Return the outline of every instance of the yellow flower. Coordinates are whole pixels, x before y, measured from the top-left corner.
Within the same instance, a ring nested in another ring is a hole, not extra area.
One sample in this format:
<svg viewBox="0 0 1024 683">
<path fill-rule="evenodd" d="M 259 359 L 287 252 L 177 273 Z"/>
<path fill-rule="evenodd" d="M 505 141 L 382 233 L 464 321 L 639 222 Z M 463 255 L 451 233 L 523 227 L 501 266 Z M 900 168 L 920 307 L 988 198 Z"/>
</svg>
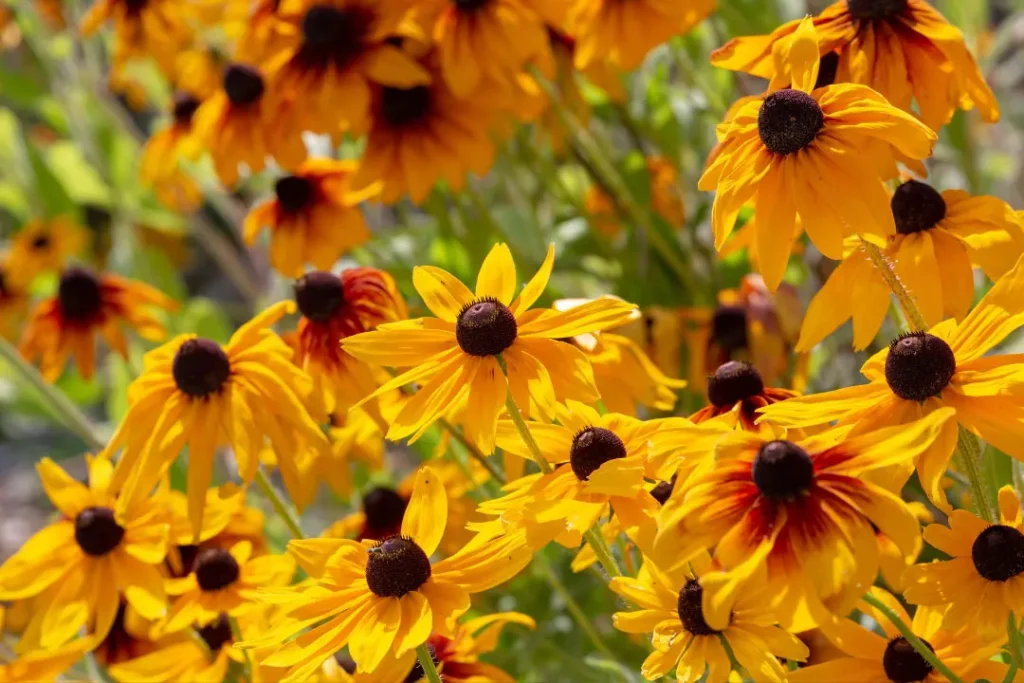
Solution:
<svg viewBox="0 0 1024 683">
<path fill-rule="evenodd" d="M 730 361 L 718 367 L 707 379 L 707 394 L 709 405 L 699 410 L 690 417 L 691 421 L 698 424 L 713 420 L 726 426 L 753 432 L 773 433 L 773 425 L 769 422 L 755 424 L 758 410 L 766 406 L 791 399 L 799 394 L 790 390 L 766 387 L 760 374 L 752 364 L 739 361 Z"/>
<path fill-rule="evenodd" d="M 898 496 L 870 480 L 872 473 L 910 460 L 939 438 L 957 439 L 952 409 L 943 409 L 909 425 L 849 437 L 840 429 L 796 441 L 766 437 L 742 431 L 731 431 L 710 439 L 714 446 L 714 459 L 694 471 L 661 509 L 653 559 L 669 569 L 710 548 L 717 564 L 727 571 L 725 579 L 717 582 L 704 606 L 710 621 L 722 621 L 736 584 L 760 573 L 782 624 L 800 631 L 820 622 L 829 610 L 844 615 L 878 574 L 878 548 L 872 525 L 883 531 L 908 556 L 919 548 L 920 527 L 917 519 Z"/>
<path fill-rule="evenodd" d="M 987 638 L 998 638 L 1005 630 L 1009 613 L 1024 614 L 1024 537 L 1020 503 L 1012 487 L 1006 486 L 999 490 L 999 523 L 991 524 L 965 510 L 955 510 L 950 514 L 947 527 L 937 524 L 928 526 L 924 532 L 925 541 L 952 558 L 909 567 L 904 575 L 905 596 L 909 602 L 934 608 L 942 615 L 943 627 L 952 631 L 967 627 Z"/>
<path fill-rule="evenodd" d="M 182 335 L 145 355 L 143 373 L 128 387 L 129 409 L 106 449 L 109 454 L 124 448 L 114 476 L 117 484 L 126 487 L 118 502 L 119 509 L 152 489 L 164 471 L 187 443 L 189 448 L 188 482 L 189 514 L 197 538 L 202 527 L 204 503 L 218 446 L 231 444 L 242 480 L 249 482 L 254 477 L 264 436 L 269 439 L 277 453 L 288 454 L 278 461 L 284 481 L 296 502 L 304 499 L 303 491 L 309 487 L 298 472 L 297 459 L 308 450 L 329 447 L 325 436 L 308 411 L 316 405 L 311 379 L 291 362 L 291 350 L 268 327 L 294 308 L 285 301 L 266 310 L 238 329 L 225 346 L 193 335 Z"/>
<path fill-rule="evenodd" d="M 495 244 L 480 268 L 475 293 L 443 269 L 422 265 L 413 270 L 413 284 L 427 306 L 438 318 L 422 318 L 379 326 L 378 330 L 343 339 L 343 349 L 362 361 L 383 366 L 413 367 L 380 387 L 372 396 L 378 396 L 415 381 L 421 387 L 391 423 L 387 439 L 418 438 L 444 411 L 469 396 L 465 420 L 466 436 L 485 453 L 492 453 L 498 415 L 505 405 L 509 391 L 520 408 L 530 415 L 553 415 L 556 400 L 570 398 L 593 404 L 599 397 L 590 365 L 583 353 L 559 339 L 616 326 L 629 319 L 635 307 L 615 298 L 602 298 L 564 312 L 541 309 L 529 310 L 545 289 L 554 263 L 554 244 L 549 247 L 543 266 L 515 298 L 516 271 L 508 245 Z M 508 380 L 503 376 L 498 357 L 507 365 Z"/>
<path fill-rule="evenodd" d="M 457 629 L 457 620 L 470 606 L 469 596 L 501 584 L 520 572 L 533 558 L 522 533 L 511 533 L 495 539 L 476 539 L 450 558 L 432 563 L 430 559 L 445 533 L 448 498 L 438 476 L 427 467 L 421 469 L 402 523 L 402 534 L 376 543 L 334 539 L 293 540 L 287 548 L 313 580 L 310 584 L 275 591 L 266 598 L 281 606 L 287 619 L 263 638 L 243 643 L 242 647 L 278 646 L 276 651 L 260 662 L 267 667 L 290 667 L 284 681 L 305 681 L 324 661 L 347 644 L 352 657 L 363 671 L 373 671 L 389 654 L 400 657 L 426 642 L 432 633 L 453 637 Z M 289 642 L 284 642 L 306 627 L 314 627 Z"/>
<path fill-rule="evenodd" d="M 90 646 L 90 639 L 82 638 L 62 647 L 44 651 L 40 650 L 23 655 L 10 662 L 0 663 L 0 683 L 22 683 L 28 681 L 60 680 L 60 676 L 77 661 L 83 656 Z"/>
<path fill-rule="evenodd" d="M 924 683 L 945 683 L 946 679 L 925 660 L 881 612 L 863 601 L 858 608 L 876 622 L 884 632 L 884 637 L 849 619 L 840 619 L 826 630 L 841 650 L 843 656 L 788 673 L 790 683 L 819 683 L 823 681 L 842 681 L 846 683 L 875 683 L 879 681 L 912 681 Z M 898 616 L 952 672 L 965 681 L 986 680 L 995 681 L 1004 680 L 1008 665 L 992 660 L 1001 650 L 1001 641 L 980 638 L 973 629 L 951 630 L 942 625 L 941 612 L 925 607 L 918 607 L 912 620 L 899 600 L 879 587 L 871 587 L 870 593 Z M 1005 630 L 1005 614 L 1001 628 Z"/>
<path fill-rule="evenodd" d="M 757 215 L 754 238 L 759 265 L 769 291 L 774 291 L 782 280 L 794 240 L 794 221 L 799 217 L 812 242 L 827 257 L 839 260 L 843 255 L 843 237 L 860 232 L 886 237 L 896 231 L 883 180 L 896 176 L 898 153 L 915 160 L 929 157 L 937 135 L 912 116 L 890 105 L 883 97 L 866 86 L 846 84 L 813 89 L 819 73 L 818 42 L 809 18 L 800 24 L 789 51 L 794 76 L 792 89 L 779 89 L 745 103 L 719 131 L 720 148 L 712 157 L 698 187 L 704 191 L 718 190 L 711 213 L 717 248 L 721 248 L 733 229 L 741 206 L 752 200 Z"/>
<path fill-rule="evenodd" d="M 159 568 L 167 552 L 170 513 L 162 497 L 139 499 L 126 504 L 111 485 L 112 467 L 106 457 L 89 458 L 89 486 L 75 480 L 48 458 L 44 458 L 37 466 L 44 490 L 63 518 L 39 531 L 0 567 L 0 600 L 16 600 L 40 596 L 18 647 L 26 651 L 38 647 L 53 649 L 66 643 L 85 627 L 90 628 L 91 647 L 100 642 L 111 629 L 118 611 L 121 594 L 145 618 L 155 619 L 164 615 L 166 598 Z"/>
<path fill-rule="evenodd" d="M 976 62 L 966 47 L 962 32 L 950 23 L 926 0 L 838 0 L 812 20 L 820 37 L 819 54 L 837 53 L 835 81 L 863 84 L 876 90 L 896 107 L 909 112 L 915 99 L 925 123 L 936 130 L 949 121 L 957 108 L 969 110 L 977 106 L 983 118 L 991 122 L 1000 119 L 999 106 Z M 791 70 L 778 60 L 778 50 L 800 26 L 801 21 L 790 21 L 768 35 L 736 38 L 712 54 L 712 63 L 720 67 L 786 82 Z"/>
<path fill-rule="evenodd" d="M 1020 406 L 1024 361 L 1019 355 L 983 356 L 1024 323 L 1024 258 L 997 282 L 963 321 L 946 320 L 924 332 L 912 332 L 896 339 L 864 364 L 861 370 L 870 383 L 814 395 L 794 398 L 760 410 L 763 417 L 785 427 L 805 427 L 838 421 L 841 425 L 852 425 L 861 433 L 890 425 L 904 425 L 945 406 L 954 407 L 959 424 L 1017 459 L 1024 459 L 1024 408 Z M 923 487 L 931 501 L 948 513 L 950 509 L 940 481 L 955 447 L 954 441 L 941 440 L 923 452 L 915 464 Z"/>
<path fill-rule="evenodd" d="M 292 174 L 283 176 L 275 182 L 275 196 L 255 206 L 246 217 L 243 227 L 245 242 L 252 245 L 263 228 L 268 227 L 271 233 L 270 250 L 271 265 L 285 276 L 295 278 L 302 275 L 305 263 L 312 263 L 318 270 L 329 270 L 340 257 L 370 240 L 371 236 L 363 215 L 358 207 L 359 203 L 376 195 L 380 188 L 379 184 L 368 186 L 358 193 L 351 190 L 351 178 L 356 169 L 355 162 L 327 159 L 307 159 Z"/>
<path fill-rule="evenodd" d="M 80 30 L 84 36 L 92 36 L 107 20 L 113 20 L 120 60 L 136 57 L 141 58 L 154 57 L 159 61 L 165 61 L 179 51 L 192 35 L 188 22 L 191 17 L 190 7 L 170 0 L 147 0 L 141 4 L 133 0 L 97 0 L 81 20 Z"/>
<path fill-rule="evenodd" d="M 979 265 L 992 280 L 997 280 L 1012 268 L 1024 249 L 1024 235 L 1019 218 L 1007 204 L 998 198 L 985 196 L 973 197 L 961 190 L 948 190 L 940 193 L 925 183 L 909 179 L 894 192 L 891 204 L 898 234 L 890 236 L 884 254 L 894 266 L 897 275 L 913 295 L 920 312 L 929 325 L 936 325 L 946 318 L 962 319 L 969 311 L 975 291 L 973 265 Z M 847 246 L 847 255 L 809 305 L 796 351 L 807 352 L 849 318 L 853 318 L 855 350 L 862 350 L 872 342 L 880 329 L 890 306 L 891 292 L 881 274 L 854 237 Z"/>
<path fill-rule="evenodd" d="M 763 589 L 754 589 L 752 582 L 741 585 L 731 611 L 718 622 L 710 623 L 704 612 L 705 597 L 702 579 L 714 571 L 709 556 L 703 554 L 694 558 L 688 567 L 665 572 L 647 559 L 636 578 L 618 577 L 612 579 L 609 588 L 641 609 L 635 611 L 614 613 L 613 618 L 616 629 L 633 634 L 652 633 L 653 652 L 644 662 L 641 672 L 647 680 L 658 680 L 675 668 L 677 683 L 694 683 L 703 680 L 713 683 L 724 683 L 730 679 L 730 657 L 722 641 L 726 643 L 738 662 L 754 680 L 777 683 L 787 680 L 787 671 L 778 660 L 805 661 L 809 649 L 795 636 L 779 627 L 770 607 L 772 596 Z"/>
<path fill-rule="evenodd" d="M 94 373 L 97 333 L 105 339 L 111 348 L 124 358 L 128 357 L 128 345 L 123 326 L 128 327 L 144 339 L 157 342 L 167 335 L 164 325 L 152 312 L 153 307 L 171 311 L 177 308 L 177 302 L 146 284 L 105 273 L 97 275 L 82 267 L 68 267 L 61 273 L 57 295 L 38 304 L 28 321 L 20 346 L 20 353 L 31 362 L 39 359 L 40 373 L 51 383 L 60 377 L 69 358 L 73 356 L 79 372 L 84 379 L 91 379 Z"/>
<path fill-rule="evenodd" d="M 56 217 L 48 220 L 37 219 L 28 222 L 13 236 L 5 261 L 6 266 L 5 279 L 14 289 L 22 289 L 27 287 L 37 275 L 58 271 L 63 268 L 69 257 L 79 254 L 86 246 L 87 236 L 84 228 L 68 217 Z"/>
<path fill-rule="evenodd" d="M 144 187 L 152 187 L 159 201 L 170 208 L 187 213 L 198 208 L 202 200 L 202 192 L 198 185 L 180 166 L 182 159 L 194 159 L 200 151 L 192 143 L 191 137 L 193 117 L 202 102 L 191 92 L 180 91 L 173 97 L 170 124 L 152 133 L 145 144 L 140 161 L 139 178 Z"/>
</svg>

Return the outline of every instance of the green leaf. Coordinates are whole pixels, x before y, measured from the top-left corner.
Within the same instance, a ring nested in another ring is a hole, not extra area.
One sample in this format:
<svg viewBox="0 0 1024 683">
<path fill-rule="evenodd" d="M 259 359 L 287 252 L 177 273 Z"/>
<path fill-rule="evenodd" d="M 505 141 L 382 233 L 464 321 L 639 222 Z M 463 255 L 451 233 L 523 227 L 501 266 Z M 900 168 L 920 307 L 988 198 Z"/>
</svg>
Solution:
<svg viewBox="0 0 1024 683">
<path fill-rule="evenodd" d="M 65 140 L 51 144 L 46 151 L 48 167 L 66 190 L 68 195 L 78 204 L 92 204 L 109 207 L 111 198 L 109 189 L 94 167 L 89 164 L 80 150 L 73 142 Z"/>
<path fill-rule="evenodd" d="M 194 333 L 201 337 L 221 343 L 226 343 L 232 333 L 232 326 L 226 315 L 214 301 L 204 298 L 196 298 L 189 301 L 182 312 L 179 328 L 182 332 Z"/>
<path fill-rule="evenodd" d="M 26 150 L 34 178 L 35 190 L 39 198 L 42 209 L 46 215 L 51 217 L 76 212 L 76 205 L 60 180 L 40 153 L 30 141 L 26 140 Z"/>
</svg>

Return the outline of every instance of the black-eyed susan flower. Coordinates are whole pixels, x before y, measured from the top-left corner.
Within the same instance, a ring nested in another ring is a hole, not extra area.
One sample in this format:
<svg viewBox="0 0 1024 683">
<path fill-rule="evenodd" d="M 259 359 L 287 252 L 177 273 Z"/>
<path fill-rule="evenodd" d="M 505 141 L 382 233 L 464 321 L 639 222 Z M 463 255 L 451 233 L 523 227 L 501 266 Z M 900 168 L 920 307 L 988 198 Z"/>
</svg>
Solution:
<svg viewBox="0 0 1024 683">
<path fill-rule="evenodd" d="M 793 88 L 777 90 L 745 103 L 721 130 L 719 150 L 712 156 L 698 187 L 706 191 L 717 190 L 711 214 L 717 248 L 721 248 L 733 229 L 741 206 L 752 201 L 757 215 L 754 236 L 759 266 L 768 289 L 774 291 L 782 280 L 795 237 L 794 222 L 799 216 L 812 242 L 825 256 L 838 260 L 843 257 L 843 238 L 851 233 L 885 237 L 896 232 L 883 181 L 896 176 L 898 155 L 920 160 L 929 156 L 937 135 L 915 117 L 894 107 L 867 86 L 844 84 L 814 89 L 819 71 L 818 42 L 809 18 L 794 32 L 789 52 L 793 75 Z M 835 193 L 835 187 L 847 188 L 847 192 Z"/>
<path fill-rule="evenodd" d="M 708 405 L 690 416 L 690 420 L 695 423 L 705 423 L 713 420 L 726 426 L 753 432 L 764 431 L 771 432 L 773 426 L 769 421 L 765 421 L 763 426 L 756 424 L 759 409 L 772 404 L 789 399 L 799 394 L 789 390 L 765 386 L 762 376 L 754 366 L 749 363 L 741 361 L 730 361 L 720 366 L 707 377 L 706 388 Z"/>
<path fill-rule="evenodd" d="M 437 316 L 381 325 L 378 330 L 343 339 L 343 348 L 356 358 L 375 365 L 412 368 L 383 385 L 372 396 L 378 396 L 415 381 L 420 389 L 391 422 L 387 439 L 417 438 L 450 407 L 468 397 L 465 435 L 487 454 L 493 451 L 497 417 L 505 405 L 508 391 L 521 409 L 530 415 L 554 415 L 556 399 L 574 399 L 593 404 L 600 398 L 588 360 L 578 349 L 557 340 L 620 325 L 629 318 L 635 306 L 614 298 L 602 298 L 563 312 L 546 309 L 529 310 L 545 289 L 554 263 L 554 245 L 550 246 L 541 268 L 516 298 L 516 271 L 508 245 L 501 243 L 492 248 L 481 267 L 474 293 L 445 270 L 424 265 L 413 270 L 413 284 L 431 312 Z M 497 359 L 500 355 L 507 368 L 507 383 Z"/>
<path fill-rule="evenodd" d="M 238 329 L 226 345 L 192 335 L 182 335 L 145 355 L 143 373 L 128 387 L 129 408 L 107 447 L 108 454 L 124 449 L 114 476 L 118 484 L 126 487 L 118 502 L 119 509 L 151 490 L 185 444 L 189 445 L 188 499 L 194 534 L 201 534 L 205 498 L 218 446 L 232 445 L 240 476 L 248 483 L 255 475 L 258 454 L 266 436 L 277 453 L 287 454 L 278 461 L 284 481 L 296 500 L 306 499 L 302 492 L 309 487 L 298 471 L 298 457 L 311 449 L 328 448 L 326 437 L 309 411 L 317 409 L 311 378 L 291 362 L 292 350 L 268 328 L 294 307 L 286 301 L 268 309 Z"/>
<path fill-rule="evenodd" d="M 422 202 L 439 181 L 443 181 L 453 190 L 462 190 L 468 173 L 484 174 L 493 166 L 495 151 L 490 132 L 494 118 L 495 105 L 494 97 L 482 92 L 469 99 L 458 99 L 438 72 L 436 52 L 429 52 L 419 60 L 433 77 L 429 83 L 405 86 L 377 86 L 372 91 L 365 151 L 352 181 L 353 189 L 359 192 L 380 184 L 380 200 L 391 204 L 406 195 L 415 203 Z"/>
<path fill-rule="evenodd" d="M 244 643 L 243 647 L 277 646 L 277 650 L 260 662 L 267 667 L 289 667 L 285 681 L 303 681 L 346 644 L 354 661 L 362 671 L 373 671 L 390 653 L 398 658 L 426 642 L 433 632 L 452 638 L 458 629 L 457 619 L 469 609 L 470 595 L 502 584 L 523 569 L 533 557 L 523 534 L 513 532 L 501 537 L 475 541 L 445 560 L 430 562 L 446 528 L 447 496 L 439 478 L 426 466 L 420 472 L 403 519 L 401 534 L 375 543 L 336 539 L 310 539 L 289 542 L 288 550 L 312 579 L 311 584 L 276 590 L 266 598 L 279 605 L 288 619 L 262 638 Z M 292 640 L 288 640 L 306 627 L 314 627 Z"/>
<path fill-rule="evenodd" d="M 717 621 L 729 610 L 729 599 L 736 584 L 764 570 L 758 581 L 764 581 L 781 622 L 799 631 L 818 623 L 829 610 L 845 615 L 878 573 L 878 549 L 873 526 L 883 531 L 907 556 L 919 549 L 920 525 L 901 498 L 869 479 L 873 473 L 911 460 L 940 438 L 956 440 L 956 426 L 952 409 L 943 409 L 911 424 L 850 437 L 841 429 L 796 441 L 767 437 L 743 431 L 731 431 L 713 439 L 714 465 L 696 470 L 661 509 L 653 559 L 671 568 L 710 548 L 716 563 L 726 571 L 726 580 L 718 582 L 704 604 L 710 620 Z"/>
<path fill-rule="evenodd" d="M 39 596 L 19 646 L 26 651 L 36 648 L 52 649 L 68 642 L 85 627 L 94 646 L 108 634 L 116 618 L 122 595 L 144 619 L 162 618 L 167 604 L 159 566 L 167 553 L 170 512 L 162 497 L 143 497 L 124 505 L 111 485 L 112 465 L 105 457 L 90 458 L 88 486 L 77 481 L 46 457 L 37 466 L 44 490 L 63 518 L 39 531 L 0 567 L 0 600 L 18 600 Z"/>
<path fill-rule="evenodd" d="M 919 311 L 928 325 L 935 325 L 947 318 L 962 319 L 968 313 L 974 297 L 974 265 L 980 266 L 992 280 L 997 280 L 1012 268 L 1024 250 L 1024 232 L 1017 214 L 1001 199 L 987 196 L 973 197 L 962 190 L 948 190 L 940 193 L 927 184 L 909 179 L 897 188 L 890 202 L 898 234 L 890 237 L 883 253 L 914 298 Z M 892 294 L 882 275 L 856 240 L 851 240 L 846 257 L 809 305 L 796 351 L 807 352 L 849 318 L 853 318 L 855 350 L 863 349 L 875 338 L 889 309 Z"/>
<path fill-rule="evenodd" d="M 86 36 L 92 35 L 107 21 L 113 21 L 118 45 L 118 52 L 122 59 L 137 57 L 154 57 L 158 59 L 171 57 L 188 42 L 191 32 L 188 21 L 192 9 L 169 0 L 97 0 L 81 20 L 80 31 Z"/>
<path fill-rule="evenodd" d="M 963 321 L 946 320 L 924 332 L 913 332 L 900 336 L 866 362 L 860 370 L 869 383 L 814 395 L 798 397 L 761 409 L 762 417 L 786 427 L 804 427 L 837 422 L 863 432 L 890 425 L 905 425 L 945 406 L 954 408 L 960 424 L 989 443 L 1016 458 L 1024 460 L 1024 411 L 1017 396 L 1023 364 L 1019 355 L 984 356 L 1024 323 L 1024 258 L 993 286 Z M 922 452 L 916 463 L 918 475 L 930 500 L 945 511 L 949 510 L 941 480 L 957 443 L 941 440 Z"/>
<path fill-rule="evenodd" d="M 306 156 L 306 150 L 299 131 L 291 130 L 279 104 L 271 103 L 267 95 L 264 74 L 253 66 L 233 62 L 225 68 L 222 88 L 203 102 L 195 112 L 192 124 L 193 143 L 209 152 L 221 182 L 230 187 L 238 181 L 240 165 L 244 164 L 251 173 L 257 173 L 265 168 L 268 157 L 273 157 L 283 168 L 296 168 Z"/>
<path fill-rule="evenodd" d="M 78 254 L 86 247 L 87 235 L 85 229 L 69 217 L 60 216 L 49 219 L 35 219 L 28 222 L 13 235 L 5 260 L 5 282 L 14 288 L 26 288 L 38 274 L 60 271 L 69 258 Z"/>
<path fill-rule="evenodd" d="M 30 317 L 20 344 L 20 353 L 31 362 L 39 360 L 40 372 L 47 381 L 56 381 L 62 373 L 69 358 L 73 357 L 79 372 L 84 379 L 91 379 L 95 370 L 96 335 L 103 336 L 110 348 L 127 359 L 128 344 L 124 328 L 129 328 L 145 340 L 160 341 L 166 334 L 165 328 L 153 309 L 176 310 L 177 302 L 146 284 L 107 273 L 96 274 L 84 268 L 75 266 L 64 269 L 60 278 L 57 295 L 38 304 Z"/>
<path fill-rule="evenodd" d="M 892 105 L 909 112 L 914 100 L 925 123 L 936 130 L 949 121 L 955 110 L 977 108 L 986 121 L 997 121 L 1000 115 L 998 103 L 966 45 L 961 30 L 950 24 L 927 0 L 837 0 L 812 20 L 820 39 L 819 54 L 823 56 L 833 53 L 837 55 L 835 79 L 837 83 L 855 83 L 868 86 L 882 94 Z M 772 79 L 781 69 L 776 56 L 779 46 L 798 30 L 800 20 L 784 24 L 767 36 L 755 36 L 734 39 L 712 54 L 712 64 Z"/>
<path fill-rule="evenodd" d="M 636 578 L 616 577 L 610 583 L 611 590 L 637 606 L 639 610 L 614 613 L 613 618 L 616 629 L 633 634 L 651 634 L 654 651 L 644 662 L 640 673 L 648 680 L 657 680 L 675 670 L 678 683 L 715 682 L 730 680 L 731 663 L 726 644 L 736 660 L 754 680 L 778 683 L 787 680 L 788 671 L 778 660 L 805 661 L 809 650 L 798 638 L 779 626 L 770 606 L 771 595 L 751 582 L 740 586 L 731 610 L 718 622 L 709 623 L 703 611 L 704 589 L 700 580 L 714 569 L 709 556 L 703 554 L 694 558 L 688 567 L 665 572 L 647 559 Z"/>
<path fill-rule="evenodd" d="M 202 192 L 198 185 L 180 166 L 181 160 L 195 158 L 200 152 L 192 143 L 191 133 L 193 117 L 202 101 L 190 92 L 178 91 L 172 100 L 171 119 L 169 124 L 153 133 L 147 140 L 140 159 L 139 176 L 143 186 L 152 187 L 159 201 L 170 208 L 187 212 L 198 208 L 202 199 Z"/>
<path fill-rule="evenodd" d="M 630 5 L 628 13 L 614 0 L 573 0 L 568 17 L 569 32 L 577 39 L 576 56 L 577 68 L 584 69 L 596 61 L 610 61 L 622 70 L 632 70 L 639 66 L 651 49 L 677 35 L 686 33 L 712 13 L 716 0 L 685 0 L 678 2 L 666 2 L 662 0 L 643 0 Z"/>
<path fill-rule="evenodd" d="M 1024 537 L 1020 503 L 1012 487 L 1006 486 L 998 491 L 999 519 L 997 523 L 990 523 L 965 510 L 954 510 L 949 516 L 948 527 L 938 524 L 928 526 L 924 533 L 925 541 L 951 558 L 916 565 L 907 569 L 903 577 L 906 598 L 910 602 L 935 609 L 941 614 L 944 627 L 951 631 L 967 628 L 976 631 L 986 638 L 998 638 L 1005 630 L 1009 614 L 1013 612 L 1018 623 L 1024 612 Z"/>
<path fill-rule="evenodd" d="M 363 215 L 357 204 L 378 194 L 380 184 L 371 184 L 357 193 L 350 189 L 351 178 L 356 169 L 355 162 L 326 159 L 308 159 L 290 175 L 283 176 L 275 182 L 274 197 L 255 206 L 246 217 L 243 230 L 245 241 L 251 245 L 265 227 L 270 229 L 270 257 L 272 266 L 286 277 L 300 277 L 307 262 L 321 270 L 329 270 L 340 257 L 369 240 L 371 236 Z"/>
<path fill-rule="evenodd" d="M 875 683 L 880 681 L 934 683 L 941 683 L 948 680 L 922 656 L 876 607 L 862 602 L 858 608 L 873 619 L 883 631 L 884 636 L 849 619 L 842 619 L 828 629 L 843 656 L 787 673 L 790 683 L 819 683 L 823 681 L 842 681 L 850 683 Z M 927 607 L 918 607 L 912 620 L 903 606 L 894 596 L 879 588 L 871 587 L 871 595 L 899 617 L 951 672 L 966 681 L 987 680 L 1005 680 L 1008 665 L 992 659 L 1001 649 L 1001 642 L 988 638 L 981 638 L 974 629 L 951 630 L 943 626 L 940 612 Z"/>
<path fill-rule="evenodd" d="M 287 109 L 289 121 L 296 133 L 305 130 L 337 136 L 346 131 L 364 132 L 371 102 L 371 86 L 376 85 L 407 88 L 428 84 L 430 77 L 416 60 L 388 39 L 416 33 L 415 29 L 403 20 L 409 7 L 405 0 L 293 0 L 281 3 L 276 15 L 283 25 L 279 34 L 268 37 L 285 37 L 279 50 L 267 55 L 262 63 L 269 76 L 270 96 Z"/>
</svg>

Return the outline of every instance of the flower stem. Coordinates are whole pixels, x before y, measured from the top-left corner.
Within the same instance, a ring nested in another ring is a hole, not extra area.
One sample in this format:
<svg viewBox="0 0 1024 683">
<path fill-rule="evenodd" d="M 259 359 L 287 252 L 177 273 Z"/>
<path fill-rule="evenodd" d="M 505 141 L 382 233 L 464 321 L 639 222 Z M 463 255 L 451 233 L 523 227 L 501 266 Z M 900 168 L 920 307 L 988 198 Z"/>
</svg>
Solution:
<svg viewBox="0 0 1024 683">
<path fill-rule="evenodd" d="M 935 652 L 916 636 L 910 628 L 884 603 L 869 592 L 864 595 L 862 599 L 885 616 L 901 634 L 906 641 L 937 671 L 947 678 L 950 683 L 965 683 L 954 673 L 936 656 Z"/>
<path fill-rule="evenodd" d="M 306 539 L 306 537 L 302 530 L 298 519 L 294 512 L 275 489 L 265 473 L 261 467 L 257 467 L 255 478 L 255 483 L 262 494 L 271 504 L 277 514 L 281 517 L 295 539 Z"/>
<path fill-rule="evenodd" d="M 873 244 L 861 238 L 861 247 L 881 275 L 892 292 L 896 297 L 910 327 L 911 331 L 925 331 L 928 326 L 916 304 L 915 300 L 897 275 L 893 265 L 877 245 Z"/>
<path fill-rule="evenodd" d="M 592 528 L 584 533 L 584 537 L 587 542 L 595 553 L 599 562 L 610 577 L 621 577 L 623 574 L 617 563 L 611 550 L 597 529 Z"/>
<path fill-rule="evenodd" d="M 105 441 L 99 434 L 97 429 L 75 404 L 56 387 L 45 380 L 34 366 L 25 361 L 12 344 L 0 336 L 0 357 L 9 364 L 25 383 L 34 387 L 56 419 L 70 431 L 75 433 L 92 450 L 99 451 L 103 449 Z"/>
<path fill-rule="evenodd" d="M 963 425 L 959 425 L 957 448 L 957 462 L 962 471 L 967 475 L 974 500 L 974 506 L 982 518 L 989 522 L 993 523 L 997 521 L 997 513 L 993 512 L 990 498 L 983 483 L 979 467 L 981 460 L 981 451 L 976 437 L 966 429 Z"/>
<path fill-rule="evenodd" d="M 536 559 L 542 567 L 549 583 L 554 591 L 561 598 L 577 625 L 590 640 L 595 649 L 611 661 L 616 661 L 616 658 L 594 627 L 589 617 L 578 603 L 558 576 L 551 564 L 542 554 L 538 552 Z"/>
<path fill-rule="evenodd" d="M 493 479 L 503 485 L 506 483 L 506 477 L 488 457 L 483 454 L 479 449 L 466 438 L 464 434 L 444 418 L 438 420 L 438 424 L 444 429 L 467 450 L 471 457 L 479 463 L 486 469 Z"/>
<path fill-rule="evenodd" d="M 548 474 L 554 470 L 542 453 L 525 422 L 512 394 L 509 388 L 506 393 L 506 409 L 520 435 L 530 452 L 534 460 L 543 473 Z M 496 358 L 507 380 L 507 366 L 502 356 L 497 354 Z"/>
<path fill-rule="evenodd" d="M 426 680 L 430 683 L 442 683 L 442 679 L 439 674 L 433 660 L 433 658 L 425 642 L 416 648 L 416 652 L 418 660 L 425 674 Z"/>
<path fill-rule="evenodd" d="M 1008 618 L 1007 630 L 1008 636 L 1008 645 L 1010 657 L 1010 665 L 1004 679 L 1004 683 L 1011 683 L 1015 680 L 1017 673 L 1022 668 L 1022 653 L 1024 653 L 1024 645 L 1021 641 L 1021 635 L 1015 614 L 1011 612 Z"/>
</svg>

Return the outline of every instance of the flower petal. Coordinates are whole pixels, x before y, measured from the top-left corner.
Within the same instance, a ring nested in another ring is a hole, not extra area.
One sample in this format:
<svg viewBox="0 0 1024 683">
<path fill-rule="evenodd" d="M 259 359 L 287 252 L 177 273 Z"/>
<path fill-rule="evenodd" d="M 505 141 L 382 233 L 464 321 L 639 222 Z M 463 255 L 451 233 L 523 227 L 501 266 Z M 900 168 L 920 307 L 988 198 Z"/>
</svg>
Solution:
<svg viewBox="0 0 1024 683">
<path fill-rule="evenodd" d="M 494 246 L 488 254 L 480 268 L 477 279 L 475 295 L 476 299 L 481 299 L 487 297 L 494 298 L 507 306 L 511 303 L 515 295 L 516 283 L 516 270 L 511 252 L 506 243 L 499 243 Z"/>
<path fill-rule="evenodd" d="M 448 322 L 454 323 L 462 309 L 474 300 L 473 293 L 460 281 L 448 272 L 434 266 L 417 266 L 413 271 L 413 285 L 430 311 L 439 318 Z"/>
<path fill-rule="evenodd" d="M 418 472 L 411 497 L 405 512 L 402 525 L 402 535 L 412 538 L 429 557 L 435 552 L 444 533 L 448 514 L 448 498 L 443 484 L 439 476 L 429 466 L 424 466 Z"/>
</svg>

